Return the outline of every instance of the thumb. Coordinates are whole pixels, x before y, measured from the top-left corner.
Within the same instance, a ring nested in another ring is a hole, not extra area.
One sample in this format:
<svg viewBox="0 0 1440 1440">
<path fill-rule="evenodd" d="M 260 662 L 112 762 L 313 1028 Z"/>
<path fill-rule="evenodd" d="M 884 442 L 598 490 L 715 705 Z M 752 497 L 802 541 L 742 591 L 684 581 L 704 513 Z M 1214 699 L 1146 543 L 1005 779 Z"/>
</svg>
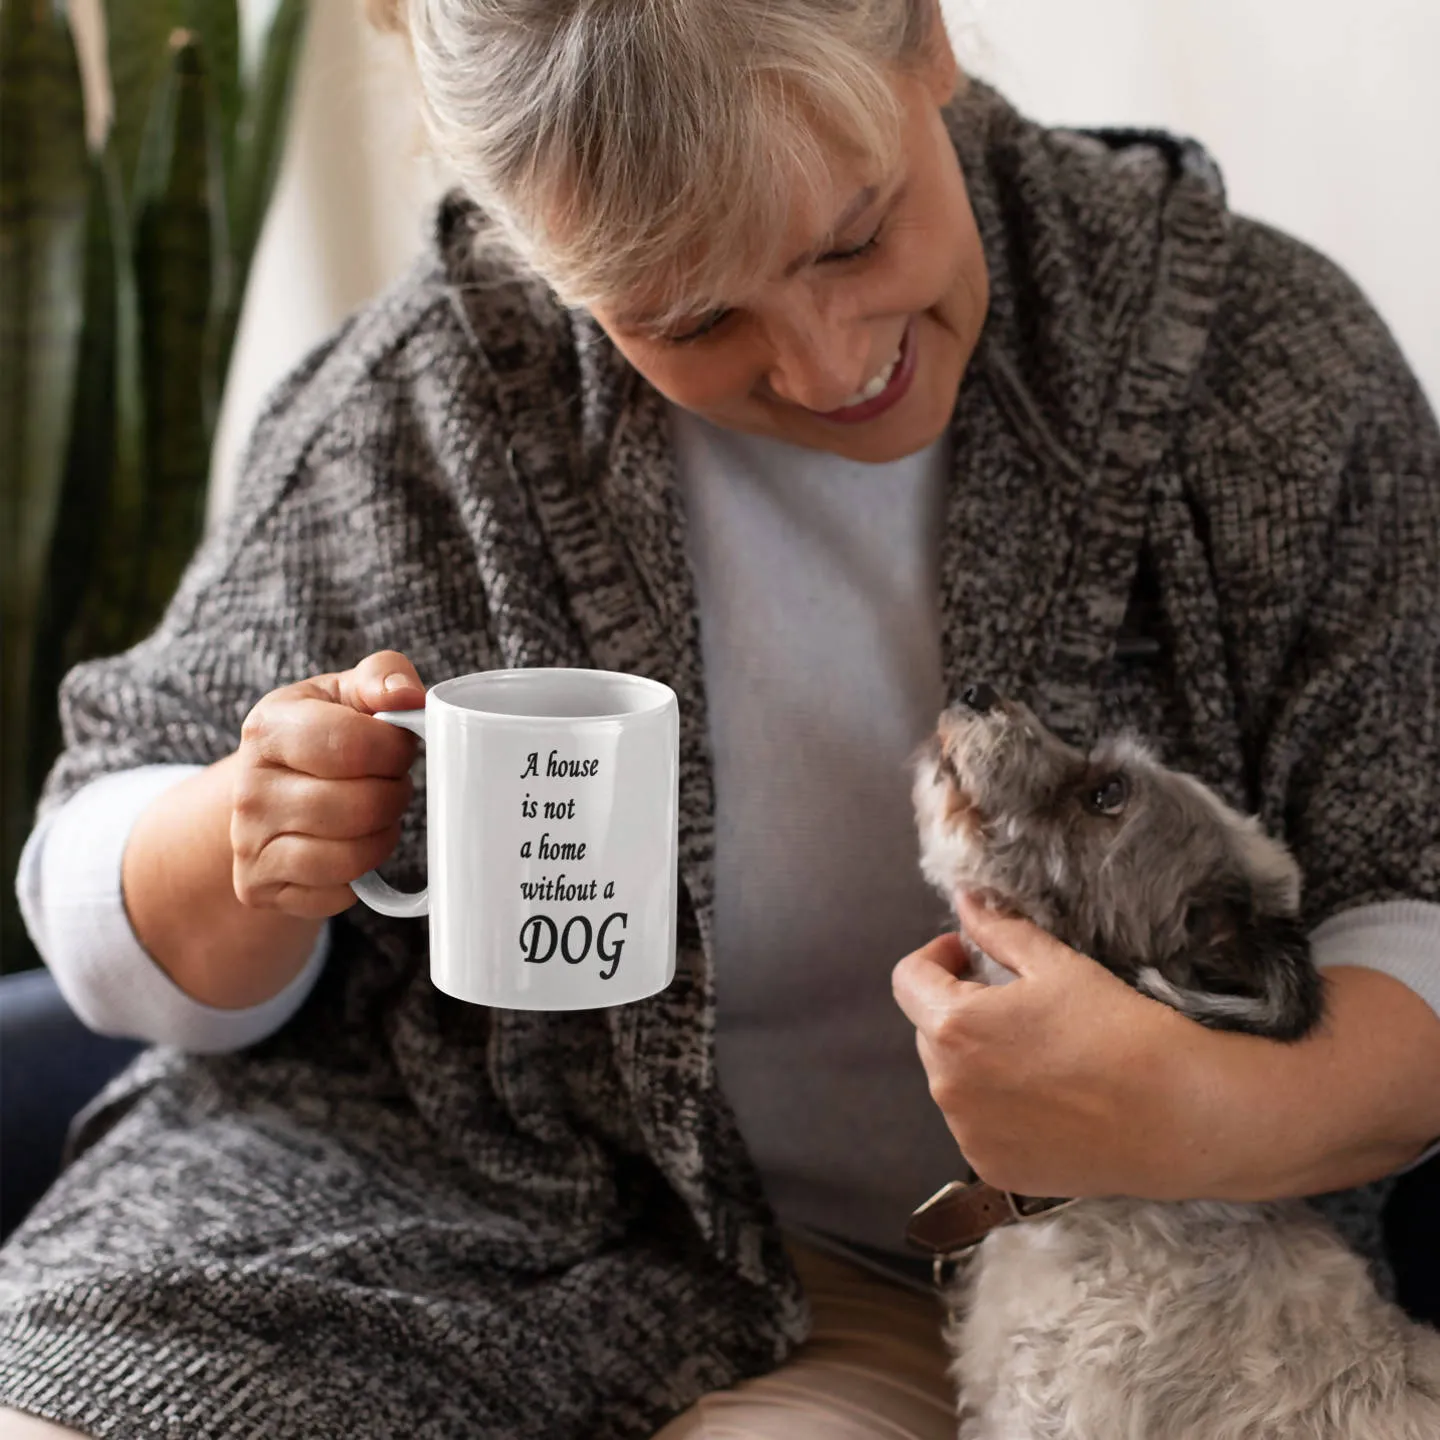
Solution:
<svg viewBox="0 0 1440 1440">
<path fill-rule="evenodd" d="M 411 662 L 400 651 L 384 650 L 369 655 L 353 668 L 338 677 L 341 702 L 365 714 L 373 714 L 378 711 L 420 708 L 425 702 L 425 688 Z"/>
<path fill-rule="evenodd" d="M 956 902 L 957 916 L 972 942 L 999 964 L 1018 975 L 1034 974 L 1075 957 L 1075 952 L 1029 920 L 987 905 L 976 893 L 958 892 Z"/>
<path fill-rule="evenodd" d="M 963 976 L 969 968 L 969 957 L 959 936 L 951 931 L 938 936 L 919 949 L 904 956 L 893 968 L 891 974 L 892 996 L 903 1013 L 919 1028 L 932 1024 L 934 1015 L 942 1013 L 956 1001 L 974 992 L 983 991 L 986 987 Z"/>
</svg>

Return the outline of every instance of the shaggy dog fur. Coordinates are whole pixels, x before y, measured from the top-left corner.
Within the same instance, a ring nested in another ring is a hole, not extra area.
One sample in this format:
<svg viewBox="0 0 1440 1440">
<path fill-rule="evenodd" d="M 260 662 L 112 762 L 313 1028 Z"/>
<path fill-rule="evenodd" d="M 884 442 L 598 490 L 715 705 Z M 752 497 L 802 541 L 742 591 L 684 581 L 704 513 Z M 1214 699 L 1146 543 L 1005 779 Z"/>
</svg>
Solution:
<svg viewBox="0 0 1440 1440">
<path fill-rule="evenodd" d="M 1377 1294 L 1364 1264 L 1305 1203 L 1153 1202 L 1116 1197 L 1096 1199 L 993 1232 L 968 1256 L 946 1294 L 962 1440 L 1436 1440 L 1440 1435 L 1440 1333 L 1413 1322 Z M 1165 769 L 1133 738 L 1110 739 L 1084 754 L 1051 734 L 1026 707 L 972 685 L 914 760 L 914 794 L 925 875 L 950 902 L 956 889 L 986 892 L 1150 995 L 1204 1024 L 1288 1041 L 1306 1036 L 1323 1018 L 1323 988 L 1297 921 L 1300 875 L 1287 850 L 1193 778 Z M 1002 984 L 1014 977 L 970 946 L 980 977 Z"/>
</svg>

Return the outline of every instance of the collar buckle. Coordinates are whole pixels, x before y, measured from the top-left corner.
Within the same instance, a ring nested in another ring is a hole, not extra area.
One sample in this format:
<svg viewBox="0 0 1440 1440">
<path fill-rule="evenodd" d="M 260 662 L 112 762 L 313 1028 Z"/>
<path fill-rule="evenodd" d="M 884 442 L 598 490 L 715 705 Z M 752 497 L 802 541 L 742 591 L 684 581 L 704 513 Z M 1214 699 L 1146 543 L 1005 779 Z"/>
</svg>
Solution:
<svg viewBox="0 0 1440 1440">
<path fill-rule="evenodd" d="M 1077 1198 L 1028 1196 L 998 1189 L 978 1179 L 970 1181 L 952 1181 L 934 1194 L 913 1212 L 905 1230 L 906 1243 L 934 1257 L 936 1282 L 940 1284 L 944 1263 L 962 1261 L 993 1229 L 1042 1218 L 1079 1202 Z"/>
</svg>

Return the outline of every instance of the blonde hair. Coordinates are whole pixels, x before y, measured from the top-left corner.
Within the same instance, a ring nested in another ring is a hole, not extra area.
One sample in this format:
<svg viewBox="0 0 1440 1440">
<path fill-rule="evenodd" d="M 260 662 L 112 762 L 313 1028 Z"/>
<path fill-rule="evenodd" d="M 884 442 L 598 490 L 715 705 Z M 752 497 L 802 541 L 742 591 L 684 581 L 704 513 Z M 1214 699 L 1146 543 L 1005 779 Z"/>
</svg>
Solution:
<svg viewBox="0 0 1440 1440">
<path fill-rule="evenodd" d="M 541 276 L 570 305 L 592 305 L 643 294 L 654 301 L 653 323 L 669 325 L 722 304 L 752 277 L 776 270 L 795 206 L 820 204 L 830 193 L 832 145 L 885 173 L 899 162 L 902 111 L 893 80 L 920 62 L 940 11 L 933 0 L 368 0 L 372 21 L 408 36 L 431 142 L 483 212 L 476 245 L 501 249 Z"/>
</svg>

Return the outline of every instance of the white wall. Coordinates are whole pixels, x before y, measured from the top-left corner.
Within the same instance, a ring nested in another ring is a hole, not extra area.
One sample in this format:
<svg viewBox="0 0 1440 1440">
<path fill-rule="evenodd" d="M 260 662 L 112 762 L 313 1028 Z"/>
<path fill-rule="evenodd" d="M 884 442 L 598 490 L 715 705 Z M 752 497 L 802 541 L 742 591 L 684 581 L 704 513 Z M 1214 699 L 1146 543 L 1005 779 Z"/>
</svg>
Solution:
<svg viewBox="0 0 1440 1440">
<path fill-rule="evenodd" d="M 1435 401 L 1440 401 L 1440 115 L 1440 5 L 1431 0 L 1151 0 L 942 0 L 961 58 L 1036 118 L 1055 123 L 1157 125 L 1195 135 L 1206 143 L 1223 166 L 1233 206 L 1298 235 L 1333 256 L 1357 278 L 1395 331 Z M 396 41 L 370 34 L 363 21 L 363 0 L 315 0 L 289 154 L 257 260 L 217 447 L 216 503 L 222 503 L 236 459 L 265 391 L 345 314 L 398 274 L 422 243 L 427 202 L 444 187 L 437 168 L 424 159 L 404 58 Z M 248 22 L 268 12 L 271 0 L 243 0 Z"/>
<path fill-rule="evenodd" d="M 980 67 L 1022 110 L 1049 123 L 1158 125 L 1200 138 L 1220 162 L 1233 208 L 1283 228 L 1329 254 L 1356 278 L 1399 338 L 1435 403 L 1440 403 L 1440 90 L 1440 4 L 1430 0 L 1102 0 L 945 0 L 957 42 L 966 47 L 977 29 Z"/>
<path fill-rule="evenodd" d="M 399 275 L 423 244 L 430 204 L 444 189 L 443 176 L 425 153 L 423 132 L 414 108 L 407 60 L 397 39 L 376 34 L 364 21 L 364 0 L 311 0 L 311 17 L 299 75 L 287 153 L 265 229 L 256 254 L 216 439 L 211 514 L 227 499 L 233 473 L 255 417 L 269 388 L 340 320 Z M 240 0 L 251 43 L 273 8 L 273 0 Z"/>
</svg>

